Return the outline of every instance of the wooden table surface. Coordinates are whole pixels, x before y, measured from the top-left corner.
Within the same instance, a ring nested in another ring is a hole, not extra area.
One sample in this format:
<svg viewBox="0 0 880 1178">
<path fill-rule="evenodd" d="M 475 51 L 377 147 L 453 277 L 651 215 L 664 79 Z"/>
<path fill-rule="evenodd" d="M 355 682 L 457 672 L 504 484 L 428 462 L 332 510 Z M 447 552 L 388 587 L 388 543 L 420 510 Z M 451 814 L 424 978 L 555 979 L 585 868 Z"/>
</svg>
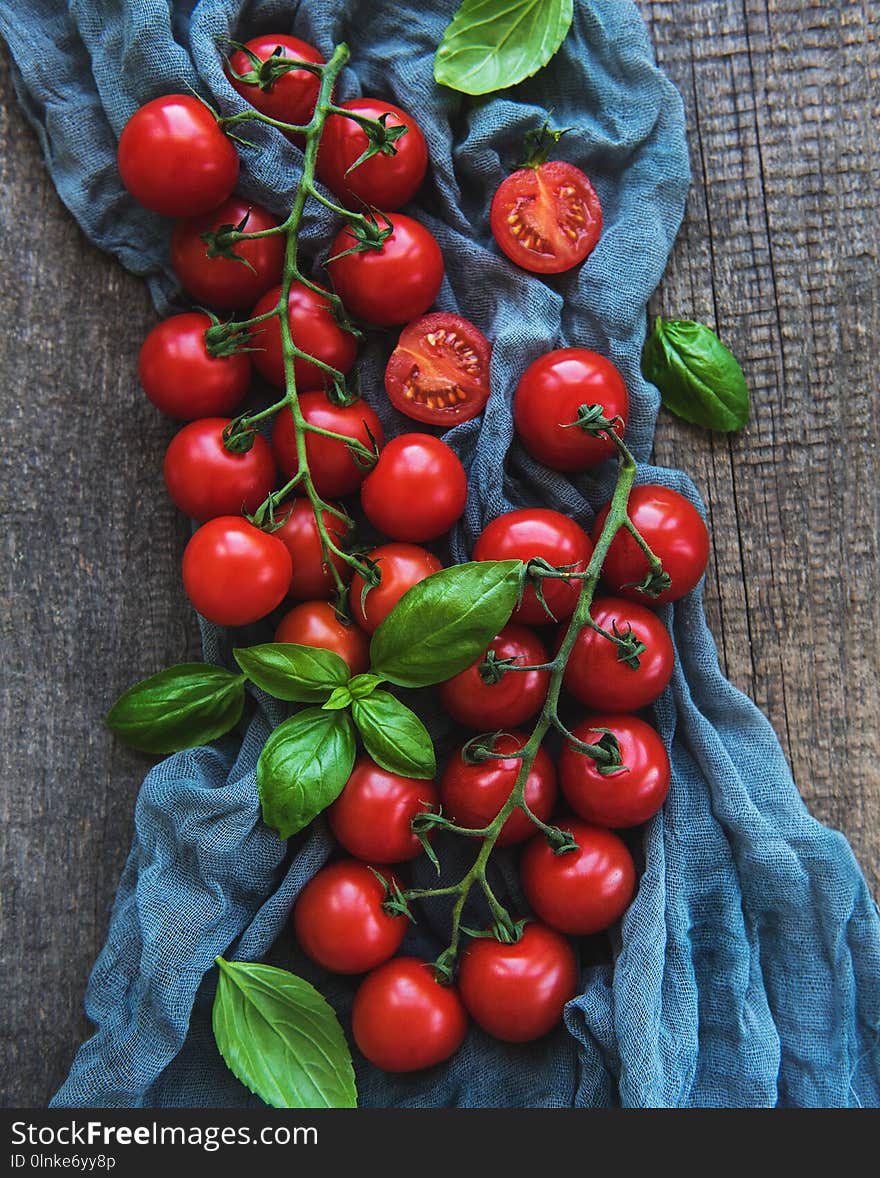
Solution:
<svg viewBox="0 0 880 1178">
<path fill-rule="evenodd" d="M 685 221 L 653 310 L 712 323 L 741 361 L 753 393 L 753 418 L 740 436 L 708 435 L 663 414 L 657 430 L 656 462 L 688 470 L 709 505 L 713 545 L 705 604 L 727 675 L 765 710 L 780 736 L 804 799 L 817 817 L 847 833 L 876 895 L 880 865 L 880 739 L 878 735 L 877 354 L 879 331 L 877 99 L 880 88 L 880 1 L 850 0 L 833 6 L 815 0 L 641 0 L 659 59 L 685 96 L 694 179 Z M 144 285 L 90 245 L 54 193 L 32 133 L 17 108 L 4 64 L 0 113 L 0 179 L 5 273 L 0 294 L 2 337 L 4 569 L 0 835 L 4 1024 L 0 1100 L 11 1106 L 42 1105 L 63 1079 L 76 1047 L 90 1031 L 81 1009 L 86 976 L 104 938 L 114 891 L 129 845 L 135 794 L 149 762 L 114 743 L 101 724 L 108 705 L 132 681 L 197 652 L 197 628 L 181 589 L 178 564 L 189 529 L 165 497 L 161 457 L 174 428 L 150 407 L 136 383 L 136 351 L 155 318 Z"/>
</svg>

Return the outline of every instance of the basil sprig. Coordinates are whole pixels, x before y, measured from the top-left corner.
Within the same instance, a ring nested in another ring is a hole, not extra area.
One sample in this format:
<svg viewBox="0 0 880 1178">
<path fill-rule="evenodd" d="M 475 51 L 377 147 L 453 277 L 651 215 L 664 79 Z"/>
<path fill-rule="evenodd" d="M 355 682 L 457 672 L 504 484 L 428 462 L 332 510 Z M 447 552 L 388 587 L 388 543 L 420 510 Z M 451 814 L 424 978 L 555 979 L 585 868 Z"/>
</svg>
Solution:
<svg viewBox="0 0 880 1178">
<path fill-rule="evenodd" d="M 220 972 L 212 1013 L 214 1037 L 224 1061 L 237 1078 L 268 1105 L 278 1108 L 357 1108 L 357 1095 L 350 1051 L 334 1011 L 313 986 L 285 970 L 257 963 L 228 962 L 218 957 Z"/>
<path fill-rule="evenodd" d="M 643 349 L 642 374 L 659 389 L 664 407 L 685 420 L 708 429 L 729 432 L 742 428 L 748 420 L 750 403 L 749 391 L 739 363 L 709 327 L 691 320 L 666 320 L 658 317 Z"/>
<path fill-rule="evenodd" d="M 206 744 L 229 731 L 241 717 L 245 696 L 245 675 L 236 675 L 222 668 L 203 663 L 189 663 L 167 668 L 130 688 L 118 699 L 106 717 L 106 725 L 123 742 L 140 751 L 162 755 Z"/>
<path fill-rule="evenodd" d="M 511 86 L 532 75 L 547 64 L 560 47 L 571 25 L 573 14 L 573 0 L 464 0 L 445 32 L 435 57 L 434 78 L 439 83 L 469 95 L 481 95 Z"/>
</svg>

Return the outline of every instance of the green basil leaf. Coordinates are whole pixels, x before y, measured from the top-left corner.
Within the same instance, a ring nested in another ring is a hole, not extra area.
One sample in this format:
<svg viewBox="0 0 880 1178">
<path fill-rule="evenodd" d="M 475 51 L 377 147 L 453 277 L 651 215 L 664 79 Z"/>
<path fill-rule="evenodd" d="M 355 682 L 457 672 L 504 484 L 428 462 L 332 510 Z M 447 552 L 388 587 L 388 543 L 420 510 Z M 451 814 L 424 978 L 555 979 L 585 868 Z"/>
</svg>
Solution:
<svg viewBox="0 0 880 1178">
<path fill-rule="evenodd" d="M 272 643 L 246 648 L 238 648 L 232 652 L 242 670 L 256 685 L 278 699 L 299 702 L 320 702 L 326 699 L 336 687 L 347 683 L 350 673 L 346 663 L 339 655 L 323 649 L 288 643 Z"/>
<path fill-rule="evenodd" d="M 344 685 L 336 688 L 322 706 L 323 710 L 338 710 L 349 707 L 352 702 L 353 697 L 348 685 Z"/>
<path fill-rule="evenodd" d="M 486 94 L 512 85 L 532 75 L 546 65 L 559 48 L 572 22 L 574 0 L 464 0 L 445 32 L 435 57 L 434 77 L 437 82 L 470 95 Z"/>
<path fill-rule="evenodd" d="M 376 687 L 383 682 L 382 677 L 369 673 L 363 673 L 353 677 L 349 682 L 348 686 L 352 696 L 355 699 L 362 699 L 372 694 Z"/>
<path fill-rule="evenodd" d="M 277 831 L 282 838 L 288 838 L 306 826 L 338 796 L 351 774 L 355 760 L 356 744 L 352 721 L 348 712 L 311 708 L 301 711 L 275 728 L 263 748 L 257 766 L 257 781 L 264 822 Z"/>
<path fill-rule="evenodd" d="M 203 663 L 189 663 L 170 667 L 129 688 L 115 703 L 106 717 L 106 725 L 124 743 L 138 750 L 155 754 L 166 754 L 206 744 L 229 731 L 241 717 L 245 696 L 245 675 L 236 675 L 222 668 Z"/>
<path fill-rule="evenodd" d="M 287 971 L 258 963 L 229 962 L 217 957 L 220 973 L 211 1015 L 215 1042 L 227 1066 L 240 1081 L 267 1104 L 276 1108 L 353 1108 L 358 1106 L 352 1059 L 345 1037 L 334 1011 L 313 986 Z"/>
<path fill-rule="evenodd" d="M 642 374 L 659 389 L 664 407 L 685 420 L 708 429 L 729 432 L 742 428 L 748 420 L 750 403 L 749 392 L 741 367 L 733 355 L 707 326 L 690 320 L 664 320 L 658 317 L 643 349 Z"/>
<path fill-rule="evenodd" d="M 353 702 L 352 715 L 362 737 L 367 754 L 383 768 L 393 773 L 415 778 L 432 778 L 436 772 L 436 763 L 433 745 L 429 733 L 420 719 L 413 711 L 388 692 L 375 690 L 369 697 Z"/>
<path fill-rule="evenodd" d="M 463 670 L 481 654 L 508 620 L 517 602 L 524 565 L 519 561 L 486 561 L 456 565 L 433 574 L 407 592 L 374 633 L 370 648 L 372 671 L 384 679 L 403 687 L 420 687 L 443 681 Z"/>
</svg>

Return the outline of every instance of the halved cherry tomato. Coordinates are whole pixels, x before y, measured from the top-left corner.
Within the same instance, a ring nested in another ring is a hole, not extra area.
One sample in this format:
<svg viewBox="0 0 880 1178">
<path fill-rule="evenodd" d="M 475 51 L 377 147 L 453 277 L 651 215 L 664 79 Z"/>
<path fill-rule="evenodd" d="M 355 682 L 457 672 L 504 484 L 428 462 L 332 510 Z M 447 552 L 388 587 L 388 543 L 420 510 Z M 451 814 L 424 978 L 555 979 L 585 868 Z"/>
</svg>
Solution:
<svg viewBox="0 0 880 1178">
<path fill-rule="evenodd" d="M 386 912 L 382 906 L 387 894 L 385 886 L 367 865 L 353 860 L 341 860 L 325 866 L 312 877 L 299 894 L 293 909 L 293 925 L 298 942 L 309 957 L 328 970 L 342 974 L 364 973 L 387 961 L 399 948 L 409 923 L 406 916 Z M 399 883 L 389 871 L 382 878 Z"/>
<path fill-rule="evenodd" d="M 324 649 L 336 654 L 348 665 L 351 677 L 364 672 L 369 668 L 369 636 L 356 625 L 341 621 L 331 603 L 325 600 L 303 602 L 287 612 L 281 620 L 275 632 L 274 641 L 278 643 L 290 643 Z"/>
<path fill-rule="evenodd" d="M 320 84 L 318 74 L 302 69 L 277 72 L 274 77 L 272 67 L 283 58 L 323 64 L 325 60 L 314 47 L 298 38 L 286 34 L 268 33 L 256 37 L 245 43 L 245 48 L 269 66 L 262 69 L 263 81 L 244 82 L 237 80 L 227 69 L 227 75 L 233 88 L 258 111 L 280 121 L 298 125 L 306 125 L 314 112 Z M 237 50 L 229 56 L 229 66 L 238 74 L 244 76 L 254 71 L 254 67 L 244 50 Z"/>
<path fill-rule="evenodd" d="M 563 161 L 547 161 L 538 166 L 519 169 L 502 181 L 493 198 L 490 215 L 491 228 L 497 244 L 510 259 L 527 270 L 538 273 L 557 273 L 565 271 L 580 263 L 594 248 L 601 232 L 602 214 L 598 196 L 586 175 L 574 165 Z"/>
<path fill-rule="evenodd" d="M 418 421 L 446 428 L 471 419 L 483 410 L 490 393 L 489 372 L 492 346 L 479 329 L 462 317 L 449 312 L 435 312 L 415 320 L 404 329 L 386 367 L 385 387 L 392 404 L 401 412 Z"/>
<path fill-rule="evenodd" d="M 623 437 L 629 405 L 627 390 L 621 375 L 611 361 L 585 348 L 565 348 L 552 351 L 536 359 L 524 372 L 514 396 L 513 411 L 516 430 L 526 450 L 540 462 L 553 469 L 561 471 L 583 471 L 597 465 L 616 452 L 616 447 L 606 434 L 595 436 L 576 425 L 581 406 L 601 405 L 605 418 L 620 419 L 613 432 Z"/>
<path fill-rule="evenodd" d="M 338 325 L 332 316 L 329 300 L 300 282 L 293 282 L 288 297 L 288 317 L 293 343 L 303 352 L 344 374 L 348 372 L 355 360 L 357 348 L 354 336 Z M 279 387 L 285 387 L 285 375 L 280 322 L 276 315 L 252 328 L 254 368 L 269 382 Z M 294 375 L 298 392 L 324 388 L 330 383 L 330 376 L 318 365 L 299 357 L 294 360 Z M 269 313 L 278 305 L 282 288 L 276 285 L 266 292 L 251 310 L 252 318 Z"/>
<path fill-rule="evenodd" d="M 229 248 L 234 257 L 208 257 L 208 245 L 200 236 L 226 225 L 237 227 L 244 221 L 243 232 L 256 234 L 274 227 L 279 223 L 266 210 L 239 197 L 234 196 L 204 215 L 177 221 L 171 240 L 171 256 L 172 266 L 183 288 L 199 304 L 218 309 L 235 309 L 250 306 L 282 278 L 285 238 L 281 234 L 237 242 Z"/>
<path fill-rule="evenodd" d="M 443 567 L 439 559 L 427 550 L 417 545 L 405 543 L 390 543 L 372 550 L 367 556 L 379 565 L 381 576 L 380 584 L 369 589 L 364 602 L 364 580 L 359 573 L 355 574 L 349 591 L 350 605 L 353 619 L 371 635 L 408 590 Z"/>
<path fill-rule="evenodd" d="M 379 152 L 349 171 L 369 146 L 367 134 L 355 120 L 341 115 L 332 115 L 327 119 L 317 159 L 317 176 L 349 207 L 360 210 L 365 205 L 393 211 L 407 203 L 418 191 L 427 170 L 428 152 L 424 136 L 413 116 L 392 103 L 377 98 L 358 98 L 339 103 L 341 108 L 377 121 L 388 114 L 385 124 L 388 128 L 406 125 L 407 131 L 393 143 L 394 154 Z"/>
<path fill-rule="evenodd" d="M 439 800 L 434 782 L 406 777 L 386 770 L 365 755 L 359 758 L 349 779 L 340 795 L 326 812 L 333 835 L 350 854 L 363 861 L 376 864 L 397 863 L 412 859 L 422 852 L 422 844 L 413 832 L 411 823 L 416 814 L 436 808 Z"/>
<path fill-rule="evenodd" d="M 560 784 L 565 798 L 579 816 L 597 825 L 615 828 L 631 827 L 643 823 L 660 809 L 668 794 L 670 779 L 670 763 L 665 747 L 656 730 L 636 716 L 613 714 L 592 714 L 570 729 L 573 735 L 585 744 L 597 744 L 603 736 L 602 729 L 610 731 L 617 739 L 624 768 L 611 773 L 602 773 L 596 761 L 578 750 L 569 742 L 565 742 L 558 759 Z"/>
<path fill-rule="evenodd" d="M 202 418 L 183 427 L 172 440 L 166 452 L 164 463 L 164 477 L 171 499 L 180 510 L 200 522 L 219 516 L 255 511 L 274 488 L 277 472 L 270 446 L 260 434 L 254 435 L 250 449 L 240 453 L 231 452 L 224 444 L 223 431 L 233 420 L 228 418 Z"/>
<path fill-rule="evenodd" d="M 347 445 L 341 441 L 308 430 L 305 443 L 307 460 L 313 481 L 319 495 L 326 499 L 351 494 L 360 486 L 369 471 L 358 464 Z M 320 391 L 303 393 L 299 398 L 300 409 L 306 421 L 319 428 L 351 438 L 371 451 L 374 443 L 381 448 L 384 438 L 381 421 L 365 401 L 359 400 L 347 406 L 336 406 Z M 272 446 L 279 467 L 288 480 L 298 472 L 295 429 L 291 411 L 285 407 L 277 414 L 273 431 Z"/>
<path fill-rule="evenodd" d="M 149 400 L 168 416 L 181 420 L 189 420 L 230 414 L 244 397 L 250 381 L 251 367 L 248 353 L 238 352 L 222 357 L 209 356 L 204 334 L 213 324 L 205 313 L 192 312 L 172 316 L 160 322 L 148 334 L 141 348 L 138 361 L 139 379 Z"/>
<path fill-rule="evenodd" d="M 326 562 L 313 508 L 309 499 L 301 498 L 285 502 L 275 511 L 278 518 L 288 517 L 274 533 L 288 547 L 293 563 L 293 574 L 288 592 L 290 597 L 304 601 L 332 597 L 337 587 L 330 565 L 335 566 L 344 584 L 351 580 L 352 566 L 331 551 Z M 324 526 L 333 542 L 341 547 L 347 533 L 345 524 L 330 511 L 325 510 L 320 513 Z"/>
</svg>

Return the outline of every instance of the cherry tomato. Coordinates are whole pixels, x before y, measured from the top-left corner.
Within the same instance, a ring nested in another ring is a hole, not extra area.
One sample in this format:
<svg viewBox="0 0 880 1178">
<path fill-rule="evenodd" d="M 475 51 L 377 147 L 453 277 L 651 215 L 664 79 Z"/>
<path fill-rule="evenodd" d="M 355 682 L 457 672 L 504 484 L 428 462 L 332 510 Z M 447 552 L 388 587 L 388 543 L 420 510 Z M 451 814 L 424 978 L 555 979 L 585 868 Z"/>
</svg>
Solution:
<svg viewBox="0 0 880 1178">
<path fill-rule="evenodd" d="M 201 214 L 217 206 L 231 194 L 239 175 L 239 157 L 231 141 L 220 128 L 214 114 L 195 95 L 171 94 L 156 98 L 138 109 L 127 122 L 120 137 L 117 156 L 119 171 L 125 187 L 140 204 L 157 213 L 170 217 L 188 217 Z"/>
<path fill-rule="evenodd" d="M 473 560 L 497 560 L 518 559 L 526 562 L 535 558 L 542 558 L 554 567 L 572 566 L 571 571 L 577 572 L 585 569 L 592 553 L 592 545 L 588 536 L 573 520 L 557 511 L 541 508 L 525 508 L 505 513 L 489 523 L 478 538 L 473 550 Z M 571 617 L 579 596 L 581 582 L 547 579 L 542 582 L 543 595 L 553 617 L 548 616 L 531 585 L 527 585 L 520 604 L 512 613 L 512 620 L 532 625 L 546 624 Z"/>
<path fill-rule="evenodd" d="M 438 983 L 431 963 L 410 957 L 399 957 L 385 963 L 366 977 L 355 995 L 352 1014 L 352 1029 L 356 1044 L 368 1061 L 387 1072 L 410 1072 L 440 1063 L 455 1053 L 463 1041 L 467 1030 L 467 1015 L 456 988 Z"/>
<path fill-rule="evenodd" d="M 304 126 L 308 123 L 314 112 L 320 85 L 319 75 L 303 69 L 277 73 L 273 81 L 271 68 L 263 71 L 263 80 L 243 82 L 233 77 L 231 71 L 243 76 L 254 73 L 254 67 L 247 54 L 239 49 L 230 55 L 227 76 L 233 88 L 257 110 L 279 121 Z M 324 64 L 324 59 L 314 47 L 294 36 L 268 33 L 256 37 L 245 43 L 245 48 L 263 62 L 274 57 Z"/>
<path fill-rule="evenodd" d="M 376 465 L 366 478 L 361 489 L 361 503 L 368 520 L 378 529 L 394 539 L 405 541 L 425 541 L 434 539 L 449 530 L 464 512 L 467 499 L 467 476 L 459 458 L 445 442 L 431 435 L 413 433 L 394 437 L 381 452 Z"/>
<path fill-rule="evenodd" d="M 593 714 L 575 725 L 571 731 L 576 738 L 588 744 L 597 744 L 603 734 L 598 729 L 609 729 L 617 739 L 624 768 L 613 773 L 603 775 L 592 758 L 578 751 L 569 743 L 565 744 L 557 760 L 562 791 L 570 806 L 581 818 L 600 826 L 621 828 L 639 825 L 659 810 L 669 793 L 670 765 L 666 750 L 658 734 L 651 726 L 633 715 Z"/>
<path fill-rule="evenodd" d="M 286 613 L 280 622 L 275 633 L 274 641 L 280 643 L 291 643 L 328 650 L 342 658 L 349 667 L 351 676 L 365 672 L 369 666 L 369 639 L 366 633 L 355 625 L 342 622 L 329 602 L 321 600 L 301 603 Z"/>
<path fill-rule="evenodd" d="M 444 265 L 440 248 L 430 231 L 418 222 L 400 213 L 395 213 L 387 218 L 394 230 L 378 250 L 370 248 L 338 258 L 357 243 L 347 227 L 338 233 L 331 246 L 327 267 L 335 289 L 349 312 L 358 319 L 381 326 L 395 326 L 410 322 L 425 312 L 435 300 L 442 284 Z M 385 221 L 381 213 L 377 219 L 381 228 Z"/>
<path fill-rule="evenodd" d="M 411 821 L 418 812 L 437 809 L 439 797 L 433 782 L 406 777 L 383 769 L 366 755 L 357 760 L 351 776 L 340 795 L 327 811 L 330 827 L 335 837 L 348 852 L 363 861 L 378 864 L 398 863 L 415 858 L 422 850 L 422 845 L 412 830 Z"/>
<path fill-rule="evenodd" d="M 525 846 L 520 863 L 521 881 L 526 898 L 540 919 L 558 931 L 571 935 L 589 935 L 606 929 L 620 917 L 630 903 L 635 888 L 635 868 L 629 851 L 621 839 L 610 831 L 573 819 L 564 821 L 563 828 L 572 833 L 578 849 L 556 854 L 542 834 L 537 835 Z"/>
<path fill-rule="evenodd" d="M 351 860 L 343 860 L 326 865 L 302 889 L 294 906 L 293 919 L 296 938 L 306 954 L 324 968 L 340 974 L 358 974 L 372 969 L 391 958 L 401 944 L 409 922 L 406 916 L 387 913 L 382 907 L 387 890 L 367 865 Z M 384 877 L 390 882 L 394 877 L 389 874 Z"/>
<path fill-rule="evenodd" d="M 293 282 L 288 301 L 288 317 L 293 343 L 302 351 L 344 374 L 348 372 L 355 360 L 357 349 L 355 338 L 337 324 L 331 313 L 329 301 L 300 282 Z M 254 350 L 251 354 L 256 369 L 267 381 L 279 387 L 285 387 L 285 377 L 280 322 L 277 315 L 258 325 L 252 332 Z M 298 392 L 324 388 L 330 381 L 328 374 L 317 365 L 298 357 L 294 362 L 294 375 Z M 266 314 L 279 304 L 281 288 L 277 286 L 267 291 L 251 310 L 252 318 Z"/>
<path fill-rule="evenodd" d="M 381 583 L 370 589 L 366 596 L 366 605 L 362 601 L 365 582 L 359 572 L 354 575 L 349 594 L 351 612 L 357 624 L 372 634 L 406 592 L 415 585 L 443 567 L 438 558 L 424 548 L 409 543 L 389 543 L 372 550 L 367 557 L 380 565 Z"/>
<path fill-rule="evenodd" d="M 240 516 L 220 516 L 205 523 L 196 531 L 188 543 L 183 555 L 183 579 L 186 592 L 195 609 L 209 621 L 225 626 L 240 626 L 256 621 L 272 611 L 285 598 L 292 571 L 290 555 L 281 541 L 256 527 Z"/>
<path fill-rule="evenodd" d="M 653 597 L 634 587 L 649 574 L 649 564 L 646 556 L 630 533 L 622 528 L 615 534 L 602 569 L 603 582 L 613 591 L 633 600 L 653 604 L 677 600 L 694 588 L 703 575 L 708 561 L 710 545 L 707 528 L 697 509 L 678 492 L 659 485 L 640 485 L 632 489 L 629 496 L 628 513 L 636 528 L 662 564 L 671 581 L 670 587 Z M 610 507 L 609 503 L 598 513 L 593 535 L 598 538 Z"/>
<path fill-rule="evenodd" d="M 636 711 L 655 701 L 670 681 L 674 664 L 674 649 L 668 632 L 658 617 L 647 608 L 622 598 L 605 597 L 595 599 L 590 608 L 590 615 L 594 622 L 608 633 L 631 634 L 647 648 L 637 656 L 638 667 L 620 658 L 627 653 L 591 627 L 585 626 L 577 637 L 569 658 L 564 677 L 564 686 L 582 703 L 590 708 L 627 712 Z"/>
<path fill-rule="evenodd" d="M 273 533 L 288 547 L 293 563 L 293 574 L 288 593 L 291 598 L 304 601 L 333 597 L 337 584 L 330 567 L 335 566 L 344 584 L 352 578 L 352 567 L 334 552 L 325 560 L 313 508 L 308 499 L 295 499 L 282 504 L 277 513 L 279 519 L 287 513 L 286 521 Z M 334 543 L 341 548 L 348 532 L 345 524 L 328 510 L 322 510 L 321 515 L 324 526 Z"/>
<path fill-rule="evenodd" d="M 176 315 L 162 321 L 151 330 L 141 347 L 138 365 L 139 379 L 149 400 L 164 413 L 180 421 L 231 414 L 247 392 L 251 370 L 248 354 L 239 352 L 225 357 L 210 357 L 205 342 L 205 332 L 213 324 L 206 314 L 193 312 Z"/>
<path fill-rule="evenodd" d="M 232 255 L 245 261 L 220 256 L 209 258 L 207 244 L 200 236 L 228 224 L 236 227 L 244 221 L 243 231 L 249 233 L 261 232 L 277 225 L 277 221 L 265 210 L 238 197 L 232 197 L 217 208 L 199 216 L 178 221 L 171 238 L 171 262 L 178 280 L 189 295 L 201 304 L 220 309 L 234 309 L 251 306 L 262 294 L 281 281 L 284 253 L 284 235 L 238 241 L 231 248 Z"/>
<path fill-rule="evenodd" d="M 599 238 L 602 225 L 601 205 L 592 184 L 580 169 L 565 161 L 547 161 L 538 166 L 519 169 L 504 179 L 496 192 L 491 205 L 490 222 L 493 235 L 501 250 L 516 264 L 535 273 L 559 273 L 570 269 L 582 261 L 594 248 Z"/>
<path fill-rule="evenodd" d="M 340 115 L 331 115 L 326 122 L 317 161 L 318 176 L 347 207 L 360 210 L 364 204 L 387 210 L 396 210 L 408 202 L 418 191 L 427 170 L 428 153 L 424 135 L 412 115 L 391 103 L 380 99 L 360 98 L 342 102 L 339 107 L 374 120 L 388 114 L 385 125 L 389 128 L 405 125 L 408 131 L 392 144 L 396 150 L 392 156 L 381 152 L 348 171 L 369 147 L 368 135 L 356 121 Z"/>
<path fill-rule="evenodd" d="M 508 799 L 514 787 L 521 765 L 521 758 L 512 756 L 501 759 L 490 759 L 475 765 L 464 763 L 461 748 L 450 757 L 440 783 L 440 795 L 444 813 L 457 825 L 479 830 L 491 823 Z M 552 761 L 543 748 L 539 748 L 525 784 L 525 801 L 536 816 L 546 822 L 552 812 L 556 797 L 556 776 Z M 497 845 L 510 845 L 525 841 L 535 832 L 535 826 L 522 810 L 518 808 L 505 820 L 497 841 Z M 491 744 L 496 753 L 514 754 L 527 743 L 528 736 L 520 732 L 503 732 Z"/>
<path fill-rule="evenodd" d="M 223 431 L 233 420 L 228 418 L 204 418 L 188 424 L 173 438 L 166 452 L 164 464 L 164 478 L 172 500 L 178 508 L 197 521 L 203 522 L 216 517 L 244 512 L 254 513 L 275 487 L 276 469 L 270 446 L 259 433 L 254 436 L 251 449 L 242 453 L 233 453 L 224 446 Z"/>
<path fill-rule="evenodd" d="M 569 942 L 553 929 L 537 922 L 528 922 L 516 944 L 507 944 L 490 937 L 481 937 L 471 941 L 461 958 L 458 980 L 461 997 L 471 1017 L 488 1033 L 502 1040 L 519 1043 L 538 1039 L 562 1021 L 564 1005 L 577 993 L 578 975 L 575 957 Z"/>
<path fill-rule="evenodd" d="M 465 319 L 449 312 L 435 312 L 417 319 L 404 329 L 386 367 L 385 388 L 392 403 L 399 411 L 416 420 L 445 428 L 470 420 L 483 410 L 490 393 L 489 372 L 491 353 L 491 344 L 475 326 Z"/>
<path fill-rule="evenodd" d="M 319 495 L 325 499 L 348 495 L 357 491 L 368 471 L 358 464 L 346 443 L 308 431 L 306 438 L 306 455 L 313 481 Z M 313 391 L 302 394 L 299 398 L 300 409 L 306 421 L 317 427 L 352 438 L 372 452 L 374 443 L 381 448 L 384 440 L 382 426 L 376 414 L 365 401 L 359 400 L 348 406 L 337 406 L 330 402 L 323 392 Z M 289 479 L 297 473 L 298 464 L 293 416 L 288 408 L 280 410 L 275 420 L 272 443 L 276 461 L 283 474 Z"/>
<path fill-rule="evenodd" d="M 500 664 L 509 661 L 521 665 L 539 665 L 548 662 L 547 650 L 537 635 L 525 627 L 512 623 L 504 628 L 487 649 L 471 666 L 439 685 L 440 700 L 447 713 L 460 723 L 481 732 L 495 730 L 524 723 L 539 711 L 545 701 L 551 673 L 546 670 L 524 671 L 508 671 L 495 683 L 487 682 L 481 677 L 479 669 L 489 656 Z"/>
<path fill-rule="evenodd" d="M 621 418 L 614 432 L 623 437 L 629 404 L 626 387 L 620 374 L 612 363 L 597 353 L 581 348 L 564 348 L 547 353 L 530 364 L 521 378 L 514 397 L 513 412 L 516 429 L 526 450 L 540 462 L 553 469 L 561 471 L 583 471 L 597 465 L 615 453 L 615 446 L 606 436 L 596 437 L 571 424 L 577 420 L 580 406 L 601 405 L 605 418 Z"/>
</svg>

